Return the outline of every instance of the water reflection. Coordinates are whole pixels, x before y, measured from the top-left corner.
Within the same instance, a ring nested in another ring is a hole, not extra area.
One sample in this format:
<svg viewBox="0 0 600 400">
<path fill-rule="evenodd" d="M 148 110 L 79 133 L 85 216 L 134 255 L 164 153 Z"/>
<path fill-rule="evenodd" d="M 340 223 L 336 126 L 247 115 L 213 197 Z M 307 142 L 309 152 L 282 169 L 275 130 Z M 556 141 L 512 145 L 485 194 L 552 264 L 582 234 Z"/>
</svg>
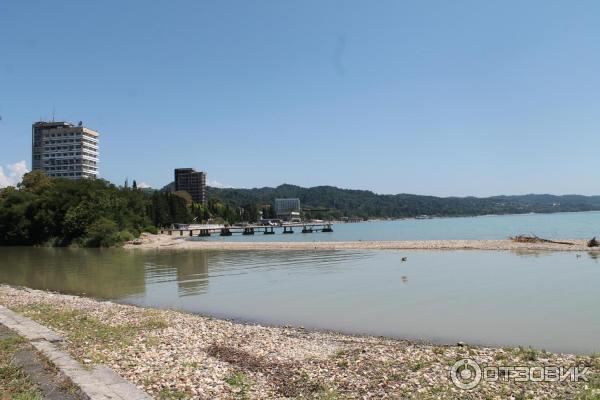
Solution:
<svg viewBox="0 0 600 400">
<path fill-rule="evenodd" d="M 544 250 L 519 249 L 511 251 L 518 256 L 524 258 L 541 258 L 545 257 L 550 258 L 554 257 L 557 253 L 552 251 Z M 584 253 L 582 252 L 569 251 L 562 254 L 572 255 L 571 256 L 576 259 L 582 258 L 585 253 L 589 259 L 596 261 L 600 258 L 600 252 L 589 251 Z"/>
<path fill-rule="evenodd" d="M 498 251 L 405 251 L 349 250 L 243 251 L 196 251 L 176 250 L 164 251 L 31 248 L 0 248 L 0 281 L 10 284 L 116 300 L 146 306 L 179 308 L 187 311 L 275 324 L 291 324 L 350 332 L 455 342 L 460 340 L 475 343 L 498 345 L 529 345 L 550 350 L 582 352 L 600 351 L 600 317 L 595 305 L 600 304 L 598 254 L 594 252 Z M 572 340 L 574 328 L 578 339 Z"/>
<path fill-rule="evenodd" d="M 209 280 L 208 258 L 208 254 L 204 252 L 158 252 L 146 254 L 146 281 L 150 284 L 176 280 L 177 284 L 179 296 L 185 296 L 198 295 L 206 292 Z"/>
<path fill-rule="evenodd" d="M 121 250 L 51 248 L 0 248 L 0 281 L 12 284 L 72 294 L 85 294 L 93 297 L 109 299 L 117 299 L 128 295 L 144 293 L 145 289 L 145 256 Z"/>
<path fill-rule="evenodd" d="M 598 252 L 594 252 L 590 251 L 587 253 L 589 257 L 593 260 L 597 262 L 600 257 L 600 254 Z"/>
</svg>

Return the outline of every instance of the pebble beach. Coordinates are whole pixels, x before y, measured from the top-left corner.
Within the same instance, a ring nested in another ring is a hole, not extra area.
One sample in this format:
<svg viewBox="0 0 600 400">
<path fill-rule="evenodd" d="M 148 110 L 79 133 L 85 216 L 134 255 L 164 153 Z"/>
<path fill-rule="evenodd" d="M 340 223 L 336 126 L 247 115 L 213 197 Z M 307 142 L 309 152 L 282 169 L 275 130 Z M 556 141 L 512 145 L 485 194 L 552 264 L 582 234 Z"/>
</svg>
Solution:
<svg viewBox="0 0 600 400">
<path fill-rule="evenodd" d="M 458 360 L 467 357 L 481 364 L 522 365 L 586 365 L 594 375 L 600 371 L 600 357 L 593 355 L 556 354 L 534 349 L 480 347 L 467 344 L 437 345 L 413 341 L 305 330 L 301 327 L 272 327 L 241 323 L 171 310 L 150 309 L 43 291 L 1 285 L 0 290 L 0 304 L 31 318 L 65 336 L 65 350 L 84 364 L 104 363 L 156 399 L 375 399 L 418 398 L 422 399 L 591 398 L 598 393 L 596 387 L 588 382 L 548 382 L 482 381 L 474 390 L 463 390 L 453 385 L 449 373 L 452 365 Z"/>
</svg>

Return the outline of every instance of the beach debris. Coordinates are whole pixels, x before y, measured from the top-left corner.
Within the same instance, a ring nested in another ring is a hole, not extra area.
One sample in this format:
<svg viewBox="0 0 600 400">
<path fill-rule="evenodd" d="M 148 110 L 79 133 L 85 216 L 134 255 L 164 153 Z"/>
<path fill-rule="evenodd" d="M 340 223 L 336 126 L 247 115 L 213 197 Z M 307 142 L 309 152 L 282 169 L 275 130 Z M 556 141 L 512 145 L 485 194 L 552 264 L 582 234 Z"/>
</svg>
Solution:
<svg viewBox="0 0 600 400">
<path fill-rule="evenodd" d="M 407 261 L 407 257 L 402 257 L 401 260 L 402 262 L 406 262 Z"/>
<path fill-rule="evenodd" d="M 407 276 L 402 276 L 401 279 L 402 283 L 406 283 L 408 280 Z"/>
<path fill-rule="evenodd" d="M 456 346 L 459 347 L 465 347 L 466 345 L 466 343 L 462 341 L 458 341 L 460 342 L 457 342 Z"/>
<path fill-rule="evenodd" d="M 574 243 L 569 242 L 555 241 L 547 239 L 542 238 L 535 235 L 516 235 L 518 236 L 509 237 L 513 242 L 524 243 L 552 243 L 557 244 L 574 245 Z"/>
<path fill-rule="evenodd" d="M 598 247 L 600 244 L 596 239 L 596 237 L 594 237 L 587 242 L 587 247 Z"/>
</svg>

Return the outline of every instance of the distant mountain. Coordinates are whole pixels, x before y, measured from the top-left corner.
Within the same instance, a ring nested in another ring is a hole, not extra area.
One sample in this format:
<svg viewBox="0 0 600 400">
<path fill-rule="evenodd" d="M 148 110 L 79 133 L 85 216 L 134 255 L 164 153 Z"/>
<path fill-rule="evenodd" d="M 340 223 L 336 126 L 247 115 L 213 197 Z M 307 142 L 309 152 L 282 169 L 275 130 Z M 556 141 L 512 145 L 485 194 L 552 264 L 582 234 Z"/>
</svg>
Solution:
<svg viewBox="0 0 600 400">
<path fill-rule="evenodd" d="M 509 196 L 495 196 L 482 198 L 474 197 L 442 197 L 407 194 L 383 195 L 364 190 L 341 189 L 333 186 L 321 186 L 306 188 L 288 184 L 284 184 L 274 188 L 269 187 L 246 189 L 208 187 L 207 191 L 209 199 L 214 198 L 232 206 L 241 207 L 251 204 L 272 204 L 275 198 L 299 198 L 304 209 L 327 209 L 330 216 L 338 217 L 389 218 L 415 217 L 424 215 L 433 216 L 470 216 L 492 214 L 544 213 L 600 210 L 600 196 L 533 194 Z M 169 184 L 162 189 L 169 190 L 173 184 Z"/>
</svg>

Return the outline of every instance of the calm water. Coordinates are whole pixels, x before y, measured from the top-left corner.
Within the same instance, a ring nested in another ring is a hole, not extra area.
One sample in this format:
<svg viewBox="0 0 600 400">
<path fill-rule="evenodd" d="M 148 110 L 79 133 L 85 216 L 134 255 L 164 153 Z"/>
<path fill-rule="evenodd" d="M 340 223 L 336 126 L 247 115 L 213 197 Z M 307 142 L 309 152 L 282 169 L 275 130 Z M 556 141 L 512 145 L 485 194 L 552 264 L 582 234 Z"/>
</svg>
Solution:
<svg viewBox="0 0 600 400">
<path fill-rule="evenodd" d="M 575 253 L 523 253 L 480 251 L 220 251 L 138 251 L 85 249 L 0 248 L 0 282 L 90 296 L 145 306 L 175 307 L 194 312 L 276 324 L 288 324 L 397 337 L 419 338 L 450 343 L 460 340 L 479 344 L 532 346 L 549 350 L 587 353 L 600 350 L 600 289 L 600 262 L 590 254 L 584 252 L 579 259 Z M 402 256 L 409 257 L 407 262 L 400 262 Z"/>
<path fill-rule="evenodd" d="M 535 234 L 542 237 L 561 238 L 590 238 L 594 236 L 600 236 L 600 212 L 581 212 L 577 213 L 532 214 L 455 218 L 439 218 L 423 220 L 412 219 L 393 221 L 375 221 L 363 223 L 334 224 L 334 233 L 322 233 L 302 234 L 298 228 L 293 235 L 266 235 L 259 233 L 252 236 L 235 235 L 230 237 L 222 237 L 215 235 L 209 238 L 194 238 L 194 240 L 227 241 L 338 241 L 381 240 L 432 240 L 455 239 L 502 239 L 519 234 Z"/>
</svg>

